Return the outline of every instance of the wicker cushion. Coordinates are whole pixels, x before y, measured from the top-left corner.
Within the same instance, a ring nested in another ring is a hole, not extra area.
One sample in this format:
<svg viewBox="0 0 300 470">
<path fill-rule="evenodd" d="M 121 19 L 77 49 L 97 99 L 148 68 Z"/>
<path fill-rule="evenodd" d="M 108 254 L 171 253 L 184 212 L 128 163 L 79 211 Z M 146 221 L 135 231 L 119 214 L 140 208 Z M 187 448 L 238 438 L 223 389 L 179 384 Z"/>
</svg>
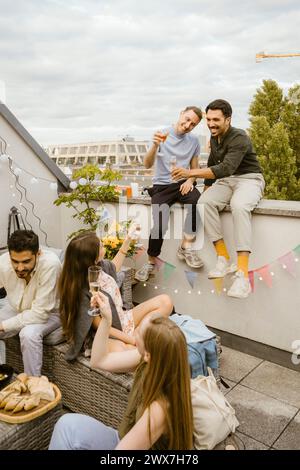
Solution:
<svg viewBox="0 0 300 470">
<path fill-rule="evenodd" d="M 61 390 L 64 405 L 72 411 L 90 415 L 110 426 L 117 428 L 127 407 L 128 395 L 132 385 L 133 378 L 132 374 L 118 374 L 96 369 L 92 369 L 87 358 L 80 356 L 72 363 L 65 361 L 64 356 L 67 348 L 67 344 L 61 344 L 53 348 L 54 353 L 53 368 L 54 381 Z"/>
</svg>

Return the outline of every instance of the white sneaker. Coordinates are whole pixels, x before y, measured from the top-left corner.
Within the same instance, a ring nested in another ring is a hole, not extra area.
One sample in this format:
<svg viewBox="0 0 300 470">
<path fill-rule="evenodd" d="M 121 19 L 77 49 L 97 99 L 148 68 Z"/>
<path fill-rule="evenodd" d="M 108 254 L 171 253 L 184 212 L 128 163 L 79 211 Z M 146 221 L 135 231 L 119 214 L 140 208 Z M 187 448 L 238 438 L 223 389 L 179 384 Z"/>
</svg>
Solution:
<svg viewBox="0 0 300 470">
<path fill-rule="evenodd" d="M 245 278 L 244 272 L 240 270 L 238 271 L 237 271 L 235 275 L 235 279 L 230 289 L 228 290 L 227 295 L 231 297 L 240 298 L 246 298 L 251 292 L 251 287 L 250 282 L 248 278 Z"/>
<path fill-rule="evenodd" d="M 208 273 L 208 278 L 211 279 L 218 278 L 222 278 L 226 276 L 227 274 L 236 272 L 238 267 L 234 264 L 229 265 L 229 263 L 227 259 L 223 256 L 218 256 L 217 261 L 216 267 L 213 269 Z"/>
</svg>

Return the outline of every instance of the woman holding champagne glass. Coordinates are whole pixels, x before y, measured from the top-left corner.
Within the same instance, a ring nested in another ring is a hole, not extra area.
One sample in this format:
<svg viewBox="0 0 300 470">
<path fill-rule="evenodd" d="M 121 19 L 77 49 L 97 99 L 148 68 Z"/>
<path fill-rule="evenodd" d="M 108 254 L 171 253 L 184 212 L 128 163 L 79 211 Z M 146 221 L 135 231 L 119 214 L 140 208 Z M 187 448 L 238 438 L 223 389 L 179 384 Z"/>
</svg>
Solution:
<svg viewBox="0 0 300 470">
<path fill-rule="evenodd" d="M 60 311 L 63 330 L 70 346 L 65 356 L 66 360 L 74 360 L 83 348 L 87 338 L 91 336 L 92 331 L 97 329 L 101 322 L 101 318 L 97 312 L 97 316 L 91 316 L 90 306 L 91 292 L 98 281 L 99 291 L 105 294 L 108 299 L 112 312 L 112 325 L 110 331 L 109 347 L 111 351 L 122 351 L 135 346 L 134 331 L 144 317 L 155 312 L 159 312 L 165 317 L 169 316 L 173 308 L 172 300 L 166 295 L 159 295 L 144 302 L 127 311 L 123 309 L 123 304 L 121 294 L 116 282 L 117 278 L 116 274 L 120 269 L 124 261 L 135 231 L 135 227 L 131 227 L 118 253 L 112 261 L 104 260 L 105 252 L 100 240 L 94 232 L 85 232 L 73 238 L 70 242 L 66 250 L 63 268 L 59 283 L 60 305 Z M 89 275 L 89 268 L 96 267 L 96 280 Z"/>
</svg>

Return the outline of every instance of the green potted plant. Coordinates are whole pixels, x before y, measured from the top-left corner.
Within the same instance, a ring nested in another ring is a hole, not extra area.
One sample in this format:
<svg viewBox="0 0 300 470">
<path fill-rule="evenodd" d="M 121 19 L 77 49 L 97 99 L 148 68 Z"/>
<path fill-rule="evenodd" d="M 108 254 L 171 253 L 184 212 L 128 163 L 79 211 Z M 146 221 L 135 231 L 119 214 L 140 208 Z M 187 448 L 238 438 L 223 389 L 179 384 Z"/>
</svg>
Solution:
<svg viewBox="0 0 300 470">
<path fill-rule="evenodd" d="M 64 203 L 67 207 L 72 208 L 75 212 L 72 217 L 83 223 L 85 227 L 69 235 L 68 239 L 72 238 L 82 232 L 87 231 L 96 231 L 97 226 L 104 208 L 103 203 L 108 202 L 117 202 L 119 195 L 116 185 L 113 183 L 122 179 L 121 173 L 110 168 L 102 170 L 95 165 L 89 164 L 73 172 L 71 186 L 73 192 L 61 194 L 54 202 L 57 207 Z M 102 211 L 91 206 L 91 201 L 98 201 L 101 203 Z M 104 182 L 107 184 L 100 184 Z"/>
</svg>

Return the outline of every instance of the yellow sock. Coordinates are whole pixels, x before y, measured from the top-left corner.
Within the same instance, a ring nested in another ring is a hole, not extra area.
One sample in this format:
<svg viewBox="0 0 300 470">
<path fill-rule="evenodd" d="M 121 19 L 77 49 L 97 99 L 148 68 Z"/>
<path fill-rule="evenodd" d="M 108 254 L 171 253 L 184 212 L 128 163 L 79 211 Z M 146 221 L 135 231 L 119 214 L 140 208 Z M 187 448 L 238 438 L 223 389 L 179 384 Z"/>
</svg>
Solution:
<svg viewBox="0 0 300 470">
<path fill-rule="evenodd" d="M 227 250 L 226 246 L 223 239 L 221 239 L 215 242 L 214 243 L 215 248 L 218 256 L 222 256 L 226 258 L 228 261 L 230 258 L 230 257 Z"/>
<path fill-rule="evenodd" d="M 238 253 L 237 264 L 237 269 L 243 271 L 245 277 L 248 278 L 248 269 L 249 255 L 241 254 Z"/>
</svg>

